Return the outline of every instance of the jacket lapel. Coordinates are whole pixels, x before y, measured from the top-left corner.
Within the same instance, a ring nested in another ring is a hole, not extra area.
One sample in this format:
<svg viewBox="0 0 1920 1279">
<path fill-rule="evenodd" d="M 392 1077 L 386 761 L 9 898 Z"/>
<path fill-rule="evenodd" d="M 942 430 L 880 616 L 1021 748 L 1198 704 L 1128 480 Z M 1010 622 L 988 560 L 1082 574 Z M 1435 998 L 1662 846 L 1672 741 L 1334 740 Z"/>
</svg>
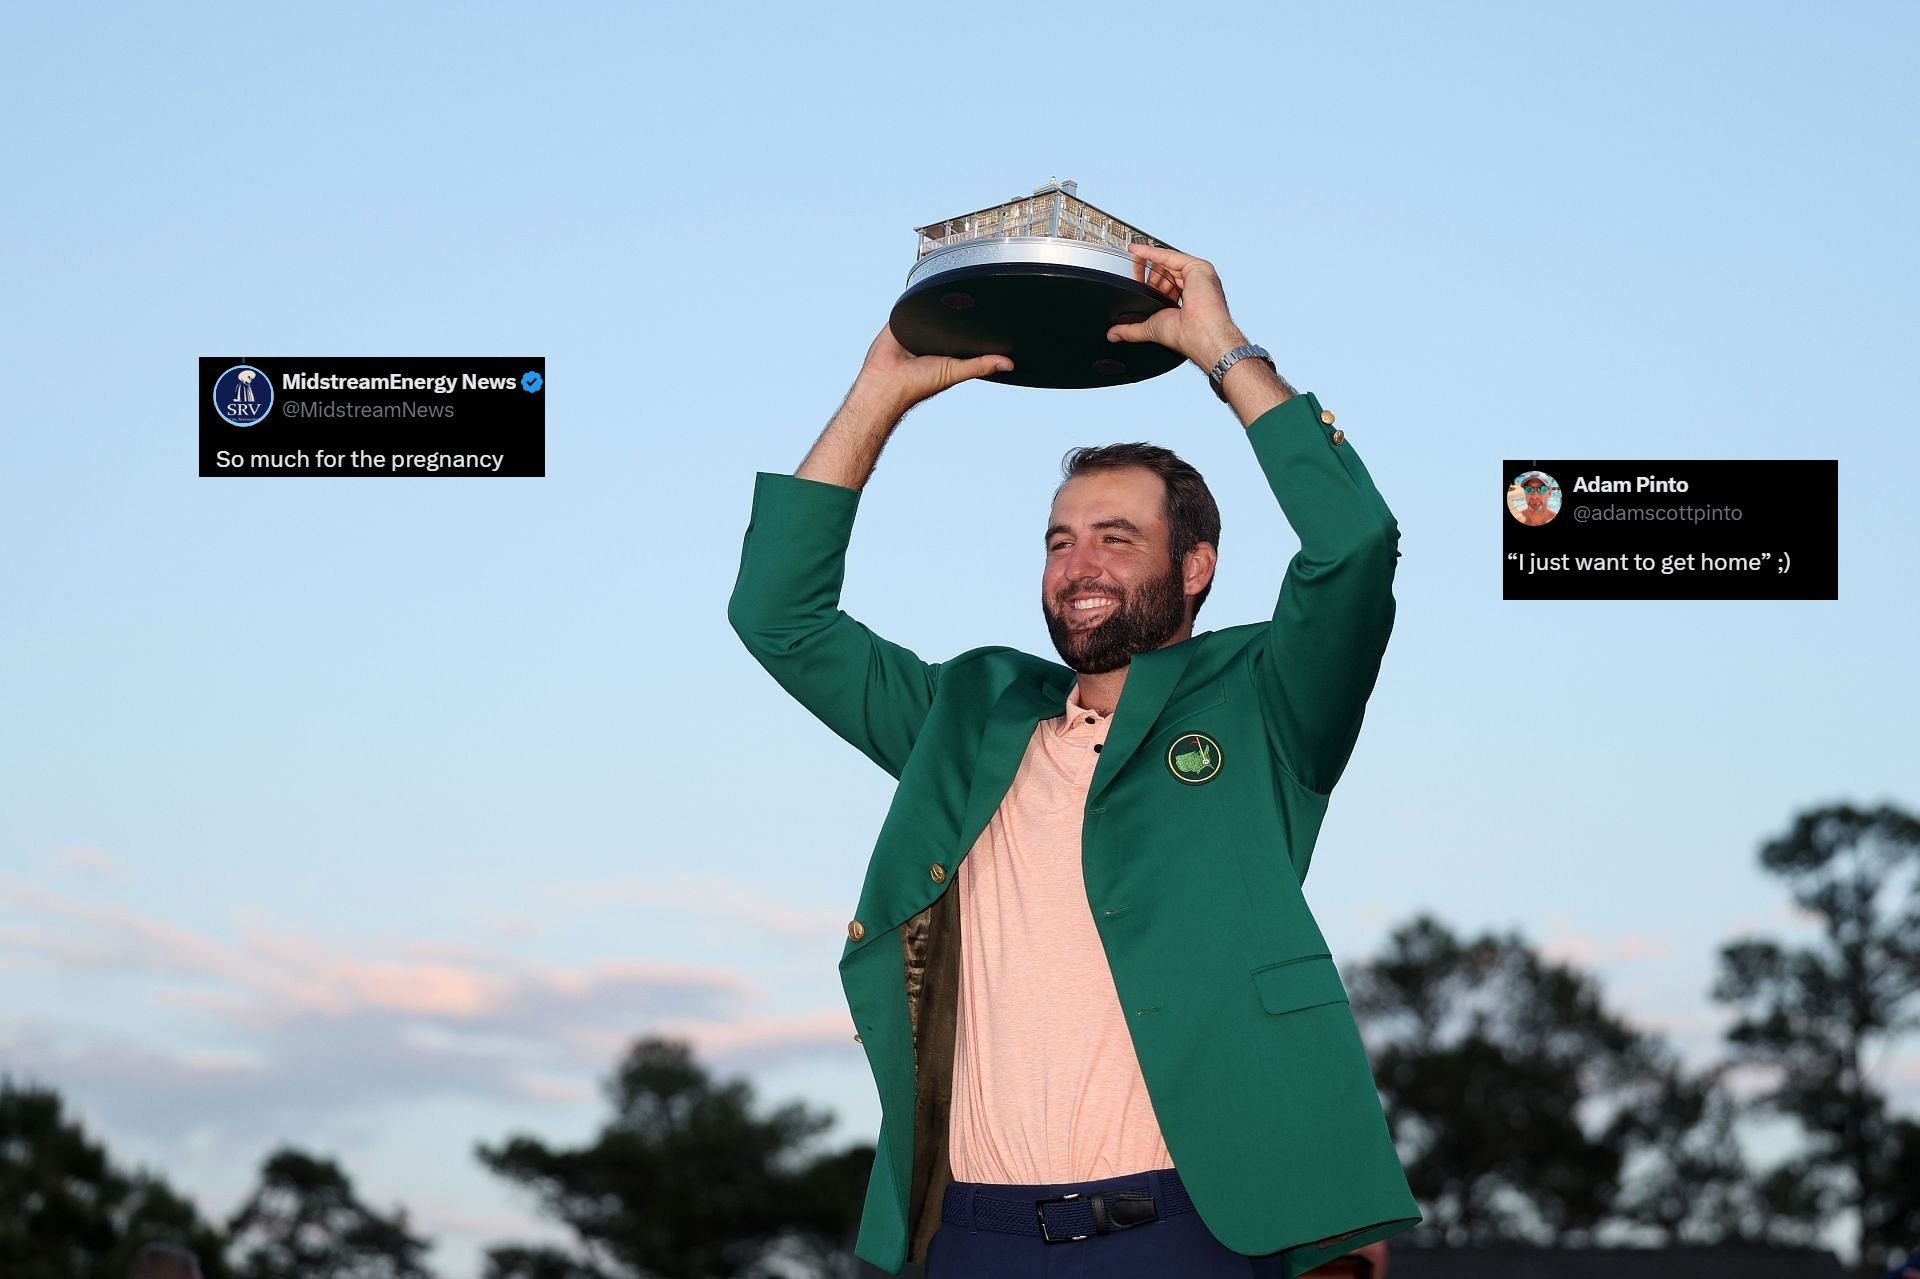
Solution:
<svg viewBox="0 0 1920 1279">
<path fill-rule="evenodd" d="M 1145 740 L 1183 674 L 1195 649 L 1191 639 L 1172 646 L 1133 656 L 1116 711 L 1090 785 L 1089 802 L 1094 801 Z"/>
<path fill-rule="evenodd" d="M 961 827 L 958 857 L 969 852 L 1011 784 L 1038 720 L 1062 715 L 1076 676 L 1068 667 L 1046 662 L 1036 672 L 1024 674 L 1007 685 L 989 714 L 974 765 Z M 1107 740 L 1090 785 L 1089 802 L 1098 795 L 1145 741 L 1195 652 L 1192 639 L 1133 657 Z"/>
<path fill-rule="evenodd" d="M 989 713 L 972 771 L 968 797 L 964 808 L 958 854 L 964 856 L 972 847 L 1011 784 L 1036 724 L 1042 719 L 1062 715 L 1075 678 L 1069 669 L 1048 663 L 1037 673 L 1022 675 L 1007 686 Z"/>
</svg>

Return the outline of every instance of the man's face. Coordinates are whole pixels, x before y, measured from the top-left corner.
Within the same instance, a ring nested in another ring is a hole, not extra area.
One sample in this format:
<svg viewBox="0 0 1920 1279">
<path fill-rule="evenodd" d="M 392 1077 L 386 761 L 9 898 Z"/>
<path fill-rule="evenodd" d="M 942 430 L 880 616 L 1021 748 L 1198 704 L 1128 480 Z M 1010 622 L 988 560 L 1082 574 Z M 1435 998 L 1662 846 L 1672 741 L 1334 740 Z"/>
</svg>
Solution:
<svg viewBox="0 0 1920 1279">
<path fill-rule="evenodd" d="M 1527 508 L 1531 511 L 1547 510 L 1551 489 L 1545 482 L 1537 479 L 1524 481 L 1523 489 Z"/>
<path fill-rule="evenodd" d="M 1101 674 L 1127 665 L 1134 654 L 1163 647 L 1186 626 L 1186 595 L 1181 566 L 1172 563 L 1164 509 L 1165 485 L 1158 475 L 1142 466 L 1083 474 L 1067 482 L 1058 493 L 1049 516 L 1042 595 L 1048 630 L 1063 662 L 1080 674 Z"/>
</svg>

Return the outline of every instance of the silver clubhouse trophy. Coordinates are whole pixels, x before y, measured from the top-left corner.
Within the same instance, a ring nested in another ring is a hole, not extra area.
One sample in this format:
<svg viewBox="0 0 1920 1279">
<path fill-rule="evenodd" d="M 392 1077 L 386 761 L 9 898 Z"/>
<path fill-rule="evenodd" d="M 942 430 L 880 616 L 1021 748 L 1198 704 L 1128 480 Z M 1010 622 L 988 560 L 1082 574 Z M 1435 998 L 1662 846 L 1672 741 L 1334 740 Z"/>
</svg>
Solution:
<svg viewBox="0 0 1920 1279">
<path fill-rule="evenodd" d="M 1016 366 L 1011 373 L 990 375 L 988 380 L 1023 386 L 1083 388 L 1135 383 L 1164 373 L 1183 362 L 1183 356 L 1154 342 L 1108 343 L 1105 332 L 1114 325 L 1140 322 L 1160 308 L 1176 304 L 1180 293 L 1170 275 L 1128 252 L 1130 243 L 1172 247 L 1077 197 L 1077 182 L 1051 180 L 1028 196 L 917 228 L 918 256 L 889 320 L 894 336 L 908 352 L 969 358 L 986 354 L 1007 354 Z"/>
</svg>

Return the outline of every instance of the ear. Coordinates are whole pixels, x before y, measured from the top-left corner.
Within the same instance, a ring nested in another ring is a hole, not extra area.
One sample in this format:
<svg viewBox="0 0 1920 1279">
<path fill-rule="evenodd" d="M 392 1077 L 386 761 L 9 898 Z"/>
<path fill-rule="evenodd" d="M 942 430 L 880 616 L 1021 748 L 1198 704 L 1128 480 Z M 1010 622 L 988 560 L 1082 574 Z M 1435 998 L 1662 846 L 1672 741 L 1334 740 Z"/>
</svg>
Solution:
<svg viewBox="0 0 1920 1279">
<path fill-rule="evenodd" d="M 1195 596 L 1211 582 L 1217 565 L 1217 550 L 1210 542 L 1198 542 L 1186 554 L 1183 566 L 1183 595 L 1189 599 Z"/>
</svg>

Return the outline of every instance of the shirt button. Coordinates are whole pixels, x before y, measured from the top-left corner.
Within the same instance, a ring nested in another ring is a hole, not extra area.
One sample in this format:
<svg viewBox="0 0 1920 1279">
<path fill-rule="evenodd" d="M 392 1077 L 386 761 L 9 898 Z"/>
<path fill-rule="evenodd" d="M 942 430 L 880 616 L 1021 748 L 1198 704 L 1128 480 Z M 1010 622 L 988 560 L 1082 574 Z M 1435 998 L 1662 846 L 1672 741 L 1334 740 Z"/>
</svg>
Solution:
<svg viewBox="0 0 1920 1279">
<path fill-rule="evenodd" d="M 857 942 L 864 938 L 865 930 L 862 922 L 856 919 L 849 922 L 847 929 L 847 934 L 850 940 Z"/>
<path fill-rule="evenodd" d="M 946 869 L 941 863 L 932 863 L 929 868 L 929 874 L 932 881 L 936 883 L 943 883 L 948 875 Z"/>
<path fill-rule="evenodd" d="M 1336 419 L 1335 414 L 1330 410 L 1323 410 L 1320 414 L 1320 419 L 1324 425 L 1333 425 Z"/>
<path fill-rule="evenodd" d="M 1097 753 L 1101 752 L 1103 748 L 1103 743 L 1094 743 L 1093 750 Z"/>
<path fill-rule="evenodd" d="M 1096 717 L 1092 715 L 1088 715 L 1085 719 L 1085 722 L 1090 725 L 1096 723 Z"/>
</svg>

